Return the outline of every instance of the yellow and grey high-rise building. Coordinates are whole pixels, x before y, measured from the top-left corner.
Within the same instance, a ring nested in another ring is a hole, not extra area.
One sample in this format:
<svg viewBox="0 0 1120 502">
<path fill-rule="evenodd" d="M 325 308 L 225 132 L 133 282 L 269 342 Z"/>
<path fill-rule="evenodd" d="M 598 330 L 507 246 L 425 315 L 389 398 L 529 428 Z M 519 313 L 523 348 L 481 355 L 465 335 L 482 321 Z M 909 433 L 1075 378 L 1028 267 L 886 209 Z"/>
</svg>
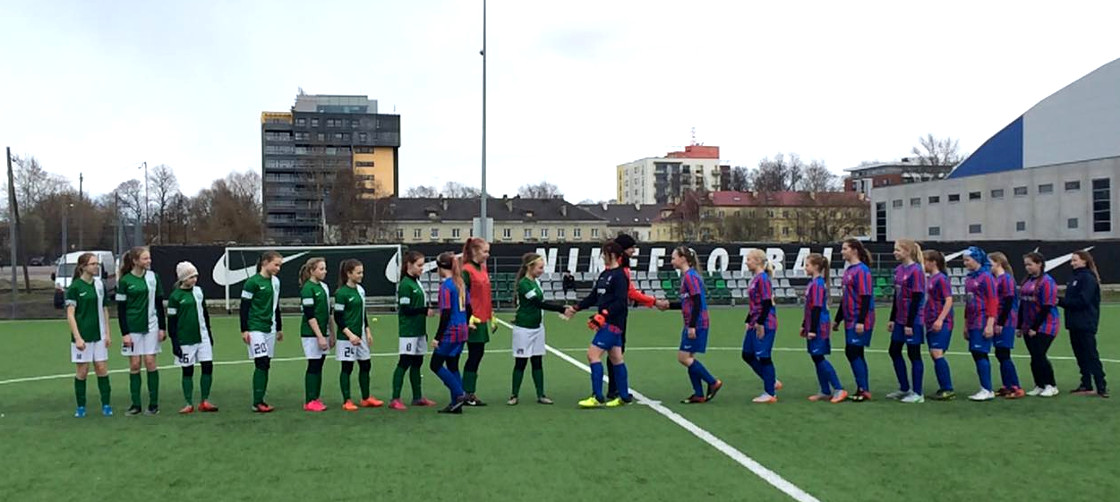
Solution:
<svg viewBox="0 0 1120 502">
<path fill-rule="evenodd" d="M 377 101 L 362 95 L 308 95 L 300 93 L 289 112 L 261 112 L 262 154 L 262 198 L 267 240 L 282 244 L 322 242 L 323 203 L 328 199 L 336 174 L 343 170 L 351 170 L 365 190 L 363 197 L 397 196 L 399 187 L 398 151 L 400 144 L 400 116 L 395 114 L 378 114 Z"/>
</svg>

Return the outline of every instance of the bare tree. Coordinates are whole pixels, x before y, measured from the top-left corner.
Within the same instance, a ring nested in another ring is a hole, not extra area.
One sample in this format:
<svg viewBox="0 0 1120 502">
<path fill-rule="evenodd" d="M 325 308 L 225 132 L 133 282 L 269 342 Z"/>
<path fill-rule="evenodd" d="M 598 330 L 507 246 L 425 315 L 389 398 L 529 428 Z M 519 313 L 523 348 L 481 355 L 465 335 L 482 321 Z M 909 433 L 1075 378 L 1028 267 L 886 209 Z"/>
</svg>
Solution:
<svg viewBox="0 0 1120 502">
<path fill-rule="evenodd" d="M 830 171 L 828 169 L 823 162 L 814 160 L 804 167 L 801 185 L 802 190 L 813 192 L 821 192 L 838 191 L 840 187 L 837 176 Z"/>
<path fill-rule="evenodd" d="M 808 208 L 799 212 L 799 226 L 802 230 L 799 234 L 800 239 L 808 242 L 817 243 L 833 242 L 849 237 L 867 234 L 870 217 L 870 211 L 869 207 L 820 207 Z"/>
<path fill-rule="evenodd" d="M 192 235 L 188 238 L 193 242 L 260 242 L 261 236 L 260 175 L 253 171 L 229 173 L 226 178 L 213 181 L 211 187 L 203 190 L 187 204 L 192 218 L 190 229 Z"/>
<path fill-rule="evenodd" d="M 25 208 L 32 208 L 37 206 L 43 199 L 72 188 L 68 180 L 56 174 L 51 173 L 45 170 L 34 156 L 20 157 L 13 155 L 12 159 L 14 170 L 14 181 L 19 205 Z"/>
<path fill-rule="evenodd" d="M 801 185 L 805 166 L 797 154 L 792 154 L 787 158 L 783 153 L 779 153 L 772 158 L 765 158 L 760 161 L 753 177 L 753 189 L 760 192 L 796 191 Z"/>
<path fill-rule="evenodd" d="M 770 235 L 769 219 L 758 217 L 754 210 L 748 209 L 741 213 L 728 215 L 719 222 L 719 230 L 723 241 L 761 241 L 769 239 Z"/>
<path fill-rule="evenodd" d="M 540 199 L 563 198 L 563 194 L 561 193 L 556 185 L 545 181 L 535 184 L 529 184 L 521 186 L 518 190 L 518 195 L 523 198 L 532 199 Z"/>
<path fill-rule="evenodd" d="M 143 216 L 144 194 L 143 184 L 139 180 L 133 179 L 121 183 L 112 192 L 119 202 L 122 217 L 129 221 L 139 224 Z"/>
<path fill-rule="evenodd" d="M 441 194 L 443 197 L 450 198 L 477 198 L 481 196 L 481 190 L 477 188 L 465 185 L 454 181 L 446 183 Z"/>
<path fill-rule="evenodd" d="M 750 169 L 742 166 L 736 166 L 731 169 L 731 178 L 729 188 L 729 190 L 739 192 L 751 191 L 751 178 L 752 178 Z"/>
<path fill-rule="evenodd" d="M 157 215 L 157 237 L 160 244 L 164 243 L 164 230 L 167 224 L 166 214 L 169 206 L 175 195 L 179 193 L 179 186 L 172 168 L 163 164 L 155 166 L 150 172 L 148 179 L 149 185 L 155 196 L 154 204 Z"/>
<path fill-rule="evenodd" d="M 937 166 L 954 166 L 963 161 L 964 157 L 960 152 L 958 141 L 949 137 L 939 139 L 934 137 L 932 134 L 928 134 L 924 137 L 919 138 L 919 145 L 912 148 L 911 152 L 917 157 L 922 165 Z"/>
<path fill-rule="evenodd" d="M 417 186 L 411 187 L 406 190 L 405 197 L 412 198 L 439 198 L 439 191 L 434 187 L 421 185 Z"/>
</svg>

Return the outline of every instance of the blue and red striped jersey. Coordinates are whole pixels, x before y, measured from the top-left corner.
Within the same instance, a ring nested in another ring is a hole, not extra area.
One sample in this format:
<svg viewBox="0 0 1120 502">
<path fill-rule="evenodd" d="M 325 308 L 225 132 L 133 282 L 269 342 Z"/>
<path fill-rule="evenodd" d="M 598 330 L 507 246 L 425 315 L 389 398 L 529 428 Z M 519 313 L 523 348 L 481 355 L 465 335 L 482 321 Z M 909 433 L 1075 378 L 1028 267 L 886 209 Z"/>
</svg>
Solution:
<svg viewBox="0 0 1120 502">
<path fill-rule="evenodd" d="M 965 312 L 966 330 L 981 330 L 985 328 L 988 317 L 996 317 L 998 313 L 998 302 L 994 277 L 986 270 L 980 270 L 969 273 L 966 279 L 966 308 Z"/>
<path fill-rule="evenodd" d="M 809 333 L 812 328 L 812 315 L 814 308 L 820 308 L 816 335 L 820 338 L 827 339 L 831 330 L 830 321 L 830 314 L 828 309 L 829 295 L 829 291 L 826 283 L 823 277 L 818 277 L 811 280 L 807 287 L 805 298 L 804 314 L 802 328 L 805 333 Z"/>
<path fill-rule="evenodd" d="M 441 282 L 439 293 L 439 308 L 442 312 L 447 311 L 451 313 L 449 322 L 444 333 L 440 334 L 439 341 L 452 343 L 465 342 L 468 338 L 468 321 L 465 309 L 461 307 L 469 304 L 469 293 L 463 293 L 467 295 L 460 303 L 460 292 L 453 279 L 449 277 Z"/>
<path fill-rule="evenodd" d="M 927 281 L 927 294 L 924 308 L 925 312 L 925 321 L 927 329 L 932 329 L 932 325 L 937 319 L 945 305 L 947 299 L 952 298 L 952 291 L 949 280 L 944 273 L 938 272 L 929 277 Z M 949 312 L 943 323 L 943 329 L 952 330 L 954 319 L 954 312 L 951 306 Z"/>
<path fill-rule="evenodd" d="M 1059 313 L 1054 307 L 1057 303 L 1057 289 L 1056 284 L 1052 277 L 1045 273 L 1040 277 L 1028 278 L 1023 284 L 1020 290 L 1020 300 L 1022 304 L 1023 310 L 1019 325 L 1021 329 L 1026 330 L 1033 329 L 1040 315 L 1046 315 L 1037 332 L 1053 336 L 1058 333 L 1059 325 Z"/>
<path fill-rule="evenodd" d="M 1001 307 L 1006 298 L 1011 297 L 1011 306 L 1006 320 L 1002 326 L 1017 326 L 1018 313 L 1017 313 L 1019 301 L 1017 291 L 1017 287 L 1013 277 L 1008 272 L 996 277 L 997 289 L 997 295 L 1001 303 Z M 997 317 L 997 325 L 999 320 Z"/>
<path fill-rule="evenodd" d="M 752 324 L 764 323 L 764 329 L 777 330 L 777 321 L 775 308 L 771 307 L 766 319 L 758 319 L 762 313 L 762 302 L 769 299 L 773 304 L 773 293 L 771 281 L 767 272 L 763 271 L 752 277 L 748 285 L 749 313 L 748 318 Z"/>
<path fill-rule="evenodd" d="M 710 326 L 709 314 L 706 299 L 706 291 L 704 283 L 699 274 L 695 269 L 690 268 L 682 277 L 681 285 L 679 293 L 683 318 L 687 328 L 694 313 L 693 298 L 700 298 L 700 308 L 699 317 L 697 322 L 695 328 L 700 329 L 708 329 Z"/>
<path fill-rule="evenodd" d="M 921 309 L 926 287 L 925 282 L 925 275 L 920 264 L 912 263 L 908 265 L 899 265 L 894 271 L 894 286 L 895 318 L 891 320 L 896 323 L 906 325 L 909 318 L 909 313 L 913 299 L 915 293 L 922 295 L 923 299 L 917 306 L 914 322 L 913 326 L 923 326 L 923 310 Z"/>
<path fill-rule="evenodd" d="M 862 262 L 848 267 L 844 270 L 842 298 L 842 311 L 845 328 L 852 329 L 858 321 L 860 302 L 860 296 L 870 296 L 870 301 L 865 326 L 865 331 L 872 331 L 875 321 L 875 314 L 873 285 L 871 272 L 868 266 Z"/>
</svg>

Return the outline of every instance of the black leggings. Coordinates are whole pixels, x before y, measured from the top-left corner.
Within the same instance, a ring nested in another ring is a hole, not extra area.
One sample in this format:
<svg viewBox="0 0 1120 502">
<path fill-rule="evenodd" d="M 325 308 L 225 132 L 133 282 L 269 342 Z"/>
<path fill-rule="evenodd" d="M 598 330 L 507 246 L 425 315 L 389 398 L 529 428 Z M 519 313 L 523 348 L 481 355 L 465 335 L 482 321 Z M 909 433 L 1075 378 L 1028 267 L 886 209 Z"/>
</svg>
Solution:
<svg viewBox="0 0 1120 502">
<path fill-rule="evenodd" d="M 847 359 L 851 362 L 861 359 L 865 357 L 865 349 L 863 346 L 847 345 L 845 348 L 845 355 Z"/>
<path fill-rule="evenodd" d="M 200 362 L 201 370 L 202 375 L 211 375 L 213 370 L 213 363 L 210 361 L 205 361 Z M 183 377 L 188 378 L 193 377 L 194 373 L 194 365 L 190 366 L 186 366 L 182 368 L 182 373 Z"/>
<path fill-rule="evenodd" d="M 321 374 L 324 364 L 325 360 L 325 356 L 322 356 L 318 359 L 309 359 L 307 362 L 307 368 L 306 372 L 309 374 Z"/>
<path fill-rule="evenodd" d="M 1002 363 L 1011 359 L 1011 349 L 1004 347 L 995 347 L 995 355 L 997 360 Z"/>
<path fill-rule="evenodd" d="M 439 369 L 446 364 L 446 367 L 453 373 L 457 373 L 459 370 L 459 364 L 460 356 L 449 357 L 437 354 L 433 354 L 430 361 L 430 369 L 434 372 L 438 373 Z"/>
<path fill-rule="evenodd" d="M 398 367 L 408 369 L 412 367 L 416 367 L 418 368 L 422 366 L 423 356 L 419 355 L 413 355 L 403 354 L 399 356 Z"/>
<path fill-rule="evenodd" d="M 468 353 L 468 357 L 464 367 L 464 372 L 477 372 L 484 355 L 486 343 L 481 342 L 467 342 Z"/>
<path fill-rule="evenodd" d="M 254 364 L 256 369 L 266 372 L 270 370 L 270 363 L 271 359 L 267 356 L 262 356 L 254 359 Z"/>
<path fill-rule="evenodd" d="M 532 356 L 529 358 L 515 358 L 515 371 L 524 371 L 528 362 L 532 362 L 532 370 L 539 370 L 543 369 L 543 356 Z"/>
<path fill-rule="evenodd" d="M 1043 387 L 1056 384 L 1053 368 L 1047 356 L 1047 353 L 1054 338 L 1038 332 L 1035 336 L 1023 336 L 1024 340 L 1031 357 L 1031 370 L 1037 387 Z"/>
</svg>

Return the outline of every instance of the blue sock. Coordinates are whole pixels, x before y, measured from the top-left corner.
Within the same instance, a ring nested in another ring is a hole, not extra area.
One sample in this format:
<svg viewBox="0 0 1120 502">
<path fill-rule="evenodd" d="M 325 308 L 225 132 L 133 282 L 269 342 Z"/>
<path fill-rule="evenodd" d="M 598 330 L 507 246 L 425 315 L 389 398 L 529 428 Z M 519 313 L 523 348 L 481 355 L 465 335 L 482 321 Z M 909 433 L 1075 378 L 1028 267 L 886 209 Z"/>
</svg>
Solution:
<svg viewBox="0 0 1120 502">
<path fill-rule="evenodd" d="M 776 380 L 776 370 L 772 362 L 769 364 L 760 365 L 760 369 L 764 385 L 764 391 L 771 396 L 775 396 L 776 394 L 775 388 Z"/>
<path fill-rule="evenodd" d="M 869 390 L 869 373 L 867 364 L 865 358 L 861 357 L 852 362 L 852 366 L 854 375 L 858 388 L 864 390 Z"/>
<path fill-rule="evenodd" d="M 919 358 L 911 361 L 912 369 L 913 391 L 919 395 L 924 395 L 924 362 Z"/>
<path fill-rule="evenodd" d="M 1015 365 L 1011 359 L 1008 359 L 1000 362 L 1001 377 L 1005 387 L 1011 388 L 1020 386 L 1020 384 Z"/>
<path fill-rule="evenodd" d="M 821 370 L 825 375 L 833 391 L 838 391 L 843 389 L 842 385 L 839 380 L 838 375 L 831 363 L 827 359 L 821 362 Z"/>
<path fill-rule="evenodd" d="M 829 378 L 824 368 L 827 363 L 824 359 L 819 362 L 815 363 L 815 369 L 820 389 L 820 394 L 829 395 L 831 394 L 831 390 L 829 382 Z"/>
<path fill-rule="evenodd" d="M 903 392 L 907 392 L 911 389 L 907 377 L 907 370 L 905 360 L 901 355 L 895 356 L 891 355 L 894 370 L 899 384 L 899 390 Z"/>
<path fill-rule="evenodd" d="M 628 371 L 625 363 L 616 365 L 615 370 L 616 376 L 618 379 L 617 389 L 620 397 L 624 400 L 629 400 L 631 397 L 628 384 Z"/>
<path fill-rule="evenodd" d="M 989 358 L 985 356 L 983 358 L 976 360 L 976 366 L 981 386 L 983 389 L 991 391 L 992 387 L 991 378 L 991 367 Z"/>
<path fill-rule="evenodd" d="M 456 374 L 452 372 L 445 367 L 440 367 L 437 375 L 449 390 L 451 395 L 451 402 L 453 402 L 464 394 L 460 378 L 456 378 Z"/>
<path fill-rule="evenodd" d="M 695 368 L 699 361 L 694 361 L 693 365 L 686 368 L 693 388 L 694 394 L 692 395 L 699 397 L 704 396 L 701 376 L 697 372 Z"/>
<path fill-rule="evenodd" d="M 700 377 L 703 381 L 709 385 L 715 384 L 716 379 L 706 368 L 698 359 L 694 359 L 690 369 L 694 370 Z"/>
<path fill-rule="evenodd" d="M 934 359 L 934 367 L 940 390 L 953 391 L 953 386 L 950 368 L 946 358 L 943 357 L 938 359 Z"/>
<path fill-rule="evenodd" d="M 605 401 L 602 391 L 603 379 L 603 374 L 604 370 L 601 362 L 595 362 L 590 364 L 591 372 L 591 385 L 593 396 L 601 402 Z"/>
</svg>

